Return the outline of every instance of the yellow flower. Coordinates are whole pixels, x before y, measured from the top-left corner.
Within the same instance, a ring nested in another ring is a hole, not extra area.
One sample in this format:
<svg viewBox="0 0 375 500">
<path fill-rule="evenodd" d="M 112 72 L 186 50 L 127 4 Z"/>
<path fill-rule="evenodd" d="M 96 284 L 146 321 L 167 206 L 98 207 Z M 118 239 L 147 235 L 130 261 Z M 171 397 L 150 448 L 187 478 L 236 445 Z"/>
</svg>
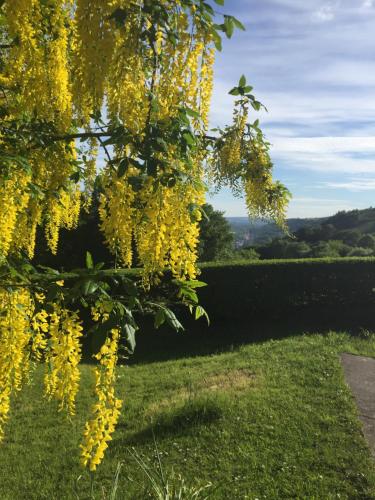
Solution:
<svg viewBox="0 0 375 500">
<path fill-rule="evenodd" d="M 99 354 L 95 356 L 99 361 L 99 367 L 95 368 L 95 390 L 97 398 L 97 402 L 92 407 L 92 418 L 86 422 L 81 449 L 81 460 L 83 465 L 89 467 L 91 471 L 95 470 L 102 460 L 109 441 L 110 441 L 119 417 L 122 404 L 122 401 L 116 398 L 114 394 L 114 385 L 116 378 L 116 368 L 118 352 L 119 332 L 117 329 L 112 329 Z"/>
<path fill-rule="evenodd" d="M 51 367 L 45 376 L 45 390 L 46 394 L 49 398 L 53 397 L 60 402 L 60 409 L 66 408 L 69 413 L 73 415 L 75 411 L 75 400 L 79 387 L 80 373 L 78 365 L 81 359 L 81 340 L 83 328 L 76 312 L 73 312 L 55 305 L 54 310 L 50 317 L 49 333 L 50 335 L 50 349 L 47 354 L 47 361 Z"/>
</svg>

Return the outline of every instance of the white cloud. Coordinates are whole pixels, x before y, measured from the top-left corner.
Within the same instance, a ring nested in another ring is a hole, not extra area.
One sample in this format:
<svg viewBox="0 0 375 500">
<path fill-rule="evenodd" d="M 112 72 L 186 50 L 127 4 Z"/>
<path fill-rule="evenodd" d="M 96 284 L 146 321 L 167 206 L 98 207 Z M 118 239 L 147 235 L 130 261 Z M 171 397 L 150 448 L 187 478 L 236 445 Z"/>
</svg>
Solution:
<svg viewBox="0 0 375 500">
<path fill-rule="evenodd" d="M 361 60 L 351 59 L 340 59 L 330 63 L 329 66 L 318 68 L 311 77 L 311 81 L 318 83 L 336 87 L 341 87 L 348 86 L 360 88 L 367 87 L 374 87 L 375 83 L 374 59 L 367 60 L 365 58 Z"/>
<path fill-rule="evenodd" d="M 323 93 L 318 89 L 311 93 L 308 88 L 304 92 L 299 90 L 293 93 L 269 92 L 259 97 L 269 109 L 269 113 L 263 116 L 264 122 L 274 121 L 283 122 L 293 122 L 302 125 L 308 123 L 313 124 L 317 132 L 324 125 L 339 121 L 345 123 L 345 126 L 349 126 L 354 122 L 373 121 L 373 117 L 375 113 L 375 102 L 373 98 L 374 90 L 368 91 L 358 90 L 354 95 L 350 93 L 340 93 L 336 88 L 333 92 L 326 89 Z"/>
<path fill-rule="evenodd" d="M 315 21 L 322 22 L 332 21 L 334 19 L 336 11 L 335 6 L 331 4 L 329 4 L 323 6 L 315 12 L 313 14 L 313 18 Z"/>
<path fill-rule="evenodd" d="M 321 22 L 331 21 L 335 16 L 332 8 L 330 5 L 326 5 L 328 6 L 323 7 L 316 12 L 314 13 L 313 18 L 317 21 L 323 21 Z"/>
<path fill-rule="evenodd" d="M 353 174 L 375 174 L 375 138 L 371 137 L 318 137 L 308 138 L 294 137 L 290 138 L 280 137 L 273 141 L 273 145 L 271 149 L 271 155 L 276 165 L 282 163 L 284 168 L 302 171 L 311 171 L 320 172 L 323 174 L 331 173 L 340 174 L 346 173 Z"/>
<path fill-rule="evenodd" d="M 324 187 L 335 189 L 341 189 L 353 192 L 375 191 L 375 178 L 365 178 L 359 179 L 353 178 L 355 179 L 350 179 L 344 182 L 327 182 L 320 184 Z"/>
<path fill-rule="evenodd" d="M 273 140 L 273 148 L 277 153 L 284 152 L 300 152 L 317 154 L 340 153 L 361 153 L 374 153 L 374 162 L 375 160 L 375 137 L 294 137 L 292 138 L 285 138 Z"/>
<path fill-rule="evenodd" d="M 323 175 L 332 173 L 338 175 L 345 174 L 375 174 L 375 160 L 359 160 L 352 158 L 347 158 L 338 154 L 331 154 L 323 153 L 319 154 L 311 153 L 297 153 L 291 152 L 287 154 L 273 154 L 272 159 L 277 167 L 281 162 L 283 167 L 291 170 L 298 171 L 302 174 L 305 171 L 310 171 L 320 173 Z M 303 184 L 303 176 L 300 183 Z"/>
<path fill-rule="evenodd" d="M 366 9 L 371 8 L 372 8 L 374 4 L 374 0 L 364 0 L 362 7 Z"/>
</svg>

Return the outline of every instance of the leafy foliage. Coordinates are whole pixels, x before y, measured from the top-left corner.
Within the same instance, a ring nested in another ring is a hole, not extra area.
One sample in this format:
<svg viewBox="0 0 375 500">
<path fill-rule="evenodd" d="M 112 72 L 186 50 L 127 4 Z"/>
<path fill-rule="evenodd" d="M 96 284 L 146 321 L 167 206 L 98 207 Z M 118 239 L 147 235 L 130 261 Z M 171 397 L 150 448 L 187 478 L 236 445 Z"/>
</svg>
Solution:
<svg viewBox="0 0 375 500">
<path fill-rule="evenodd" d="M 215 210 L 210 204 L 206 204 L 203 206 L 204 216 L 200 223 L 199 259 L 203 262 L 218 260 L 232 254 L 234 238 L 229 224 L 225 218 L 222 212 Z"/>
<path fill-rule="evenodd" d="M 291 237 L 277 237 L 264 244 L 253 245 L 254 250 L 258 252 L 263 259 L 307 258 L 314 257 L 318 258 L 329 257 L 373 256 L 375 248 L 375 210 L 370 208 L 363 210 L 357 210 L 346 212 L 340 212 L 331 217 L 314 220 L 307 219 L 305 225 L 303 220 L 290 220 L 291 227 L 298 222 L 300 226 Z"/>
</svg>

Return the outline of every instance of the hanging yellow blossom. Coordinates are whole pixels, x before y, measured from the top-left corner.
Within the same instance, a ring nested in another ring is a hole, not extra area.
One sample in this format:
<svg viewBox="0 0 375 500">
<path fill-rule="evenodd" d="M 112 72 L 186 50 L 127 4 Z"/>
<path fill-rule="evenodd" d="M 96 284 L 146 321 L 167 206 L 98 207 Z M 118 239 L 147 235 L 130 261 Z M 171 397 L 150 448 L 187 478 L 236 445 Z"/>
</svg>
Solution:
<svg viewBox="0 0 375 500">
<path fill-rule="evenodd" d="M 50 338 L 50 345 L 47 355 L 46 361 L 49 365 L 49 369 L 46 374 L 45 379 L 46 395 L 51 398 L 52 397 L 58 400 L 60 409 L 66 408 L 72 416 L 75 412 L 75 400 L 79 387 L 80 373 L 78 365 L 81 359 L 81 345 L 80 343 L 83 329 L 77 313 L 55 306 L 54 311 L 50 316 L 49 334 Z"/>
<path fill-rule="evenodd" d="M 264 137 L 250 130 L 248 122 L 250 96 L 237 102 L 232 126 L 225 129 L 216 142 L 208 134 L 210 104 L 213 87 L 213 68 L 220 30 L 234 22 L 226 15 L 224 25 L 218 25 L 210 3 L 186 0 L 3 0 L 0 11 L 2 44 L 0 55 L 1 118 L 0 127 L 0 265 L 14 259 L 34 258 L 37 235 L 44 233 L 49 251 L 57 253 L 61 228 L 74 229 L 78 224 L 81 207 L 87 210 L 93 198 L 98 206 L 99 224 L 107 245 L 120 265 L 141 267 L 144 289 L 150 288 L 166 270 L 179 280 L 192 280 L 198 275 L 197 254 L 201 208 L 205 202 L 206 176 L 244 190 L 249 214 L 270 215 L 281 225 L 285 217 L 287 195 L 282 185 L 272 181 L 272 167 Z M 45 392 L 48 398 L 55 398 L 72 415 L 79 386 L 83 327 L 77 311 L 73 313 L 63 299 L 71 283 L 54 275 L 48 284 L 59 291 L 52 301 L 46 299 L 32 280 L 14 272 L 18 281 L 14 287 L 11 279 L 0 287 L 0 361 L 0 439 L 9 411 L 13 394 L 20 389 L 33 361 L 46 361 L 48 368 L 45 377 Z M 101 461 L 118 421 L 122 403 L 115 395 L 114 387 L 121 330 L 116 322 L 96 357 L 96 401 L 90 419 L 86 424 L 82 446 L 82 463 L 93 471 Z M 91 304 L 93 321 L 104 323 L 113 315 L 113 302 L 95 297 Z M 99 288 L 88 280 L 75 289 L 83 295 Z M 247 91 L 245 86 L 236 93 L 243 96 Z M 88 270 L 97 269 L 89 261 Z"/>
<path fill-rule="evenodd" d="M 90 420 L 86 422 L 83 443 L 81 444 L 82 454 L 82 462 L 84 466 L 88 465 L 90 470 L 94 471 L 102 460 L 117 423 L 122 405 L 122 401 L 116 398 L 114 386 L 116 378 L 116 368 L 118 353 L 119 333 L 119 329 L 112 329 L 107 338 L 100 351 L 95 357 L 99 362 L 99 367 L 95 368 L 95 392 L 97 399 L 96 403 L 92 406 L 92 416 Z"/>
<path fill-rule="evenodd" d="M 33 302 L 28 291 L 22 289 L 14 293 L 0 288 L 0 309 L 2 313 L 0 316 L 0 364 L 1 368 L 0 373 L 0 440 L 3 438 L 4 432 L 3 428 L 9 414 L 12 392 L 20 390 L 25 379 L 27 377 L 29 365 L 29 353 L 27 348 L 31 339 L 31 332 L 29 325 L 33 309 Z"/>
</svg>

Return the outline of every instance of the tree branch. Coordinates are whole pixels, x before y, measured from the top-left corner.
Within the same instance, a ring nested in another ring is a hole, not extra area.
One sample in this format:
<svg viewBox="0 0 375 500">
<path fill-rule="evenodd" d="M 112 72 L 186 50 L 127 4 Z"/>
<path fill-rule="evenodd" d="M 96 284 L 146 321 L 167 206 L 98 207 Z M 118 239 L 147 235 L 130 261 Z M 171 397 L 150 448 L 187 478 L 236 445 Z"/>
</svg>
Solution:
<svg viewBox="0 0 375 500">
<path fill-rule="evenodd" d="M 109 137 L 113 134 L 107 131 L 105 132 L 88 132 L 71 134 L 51 136 L 49 140 L 56 141 L 71 141 L 77 139 L 87 139 L 94 138 L 98 139 L 101 146 L 106 149 L 101 139 L 105 137 Z M 200 137 L 210 141 L 217 141 L 220 137 L 211 136 L 206 134 Z"/>
<path fill-rule="evenodd" d="M 110 137 L 112 134 L 108 132 L 85 132 L 81 133 L 69 134 L 63 135 L 59 135 L 51 136 L 51 140 L 54 141 L 69 141 L 77 139 L 84 139 L 95 138 L 99 139 L 105 137 Z"/>
</svg>

